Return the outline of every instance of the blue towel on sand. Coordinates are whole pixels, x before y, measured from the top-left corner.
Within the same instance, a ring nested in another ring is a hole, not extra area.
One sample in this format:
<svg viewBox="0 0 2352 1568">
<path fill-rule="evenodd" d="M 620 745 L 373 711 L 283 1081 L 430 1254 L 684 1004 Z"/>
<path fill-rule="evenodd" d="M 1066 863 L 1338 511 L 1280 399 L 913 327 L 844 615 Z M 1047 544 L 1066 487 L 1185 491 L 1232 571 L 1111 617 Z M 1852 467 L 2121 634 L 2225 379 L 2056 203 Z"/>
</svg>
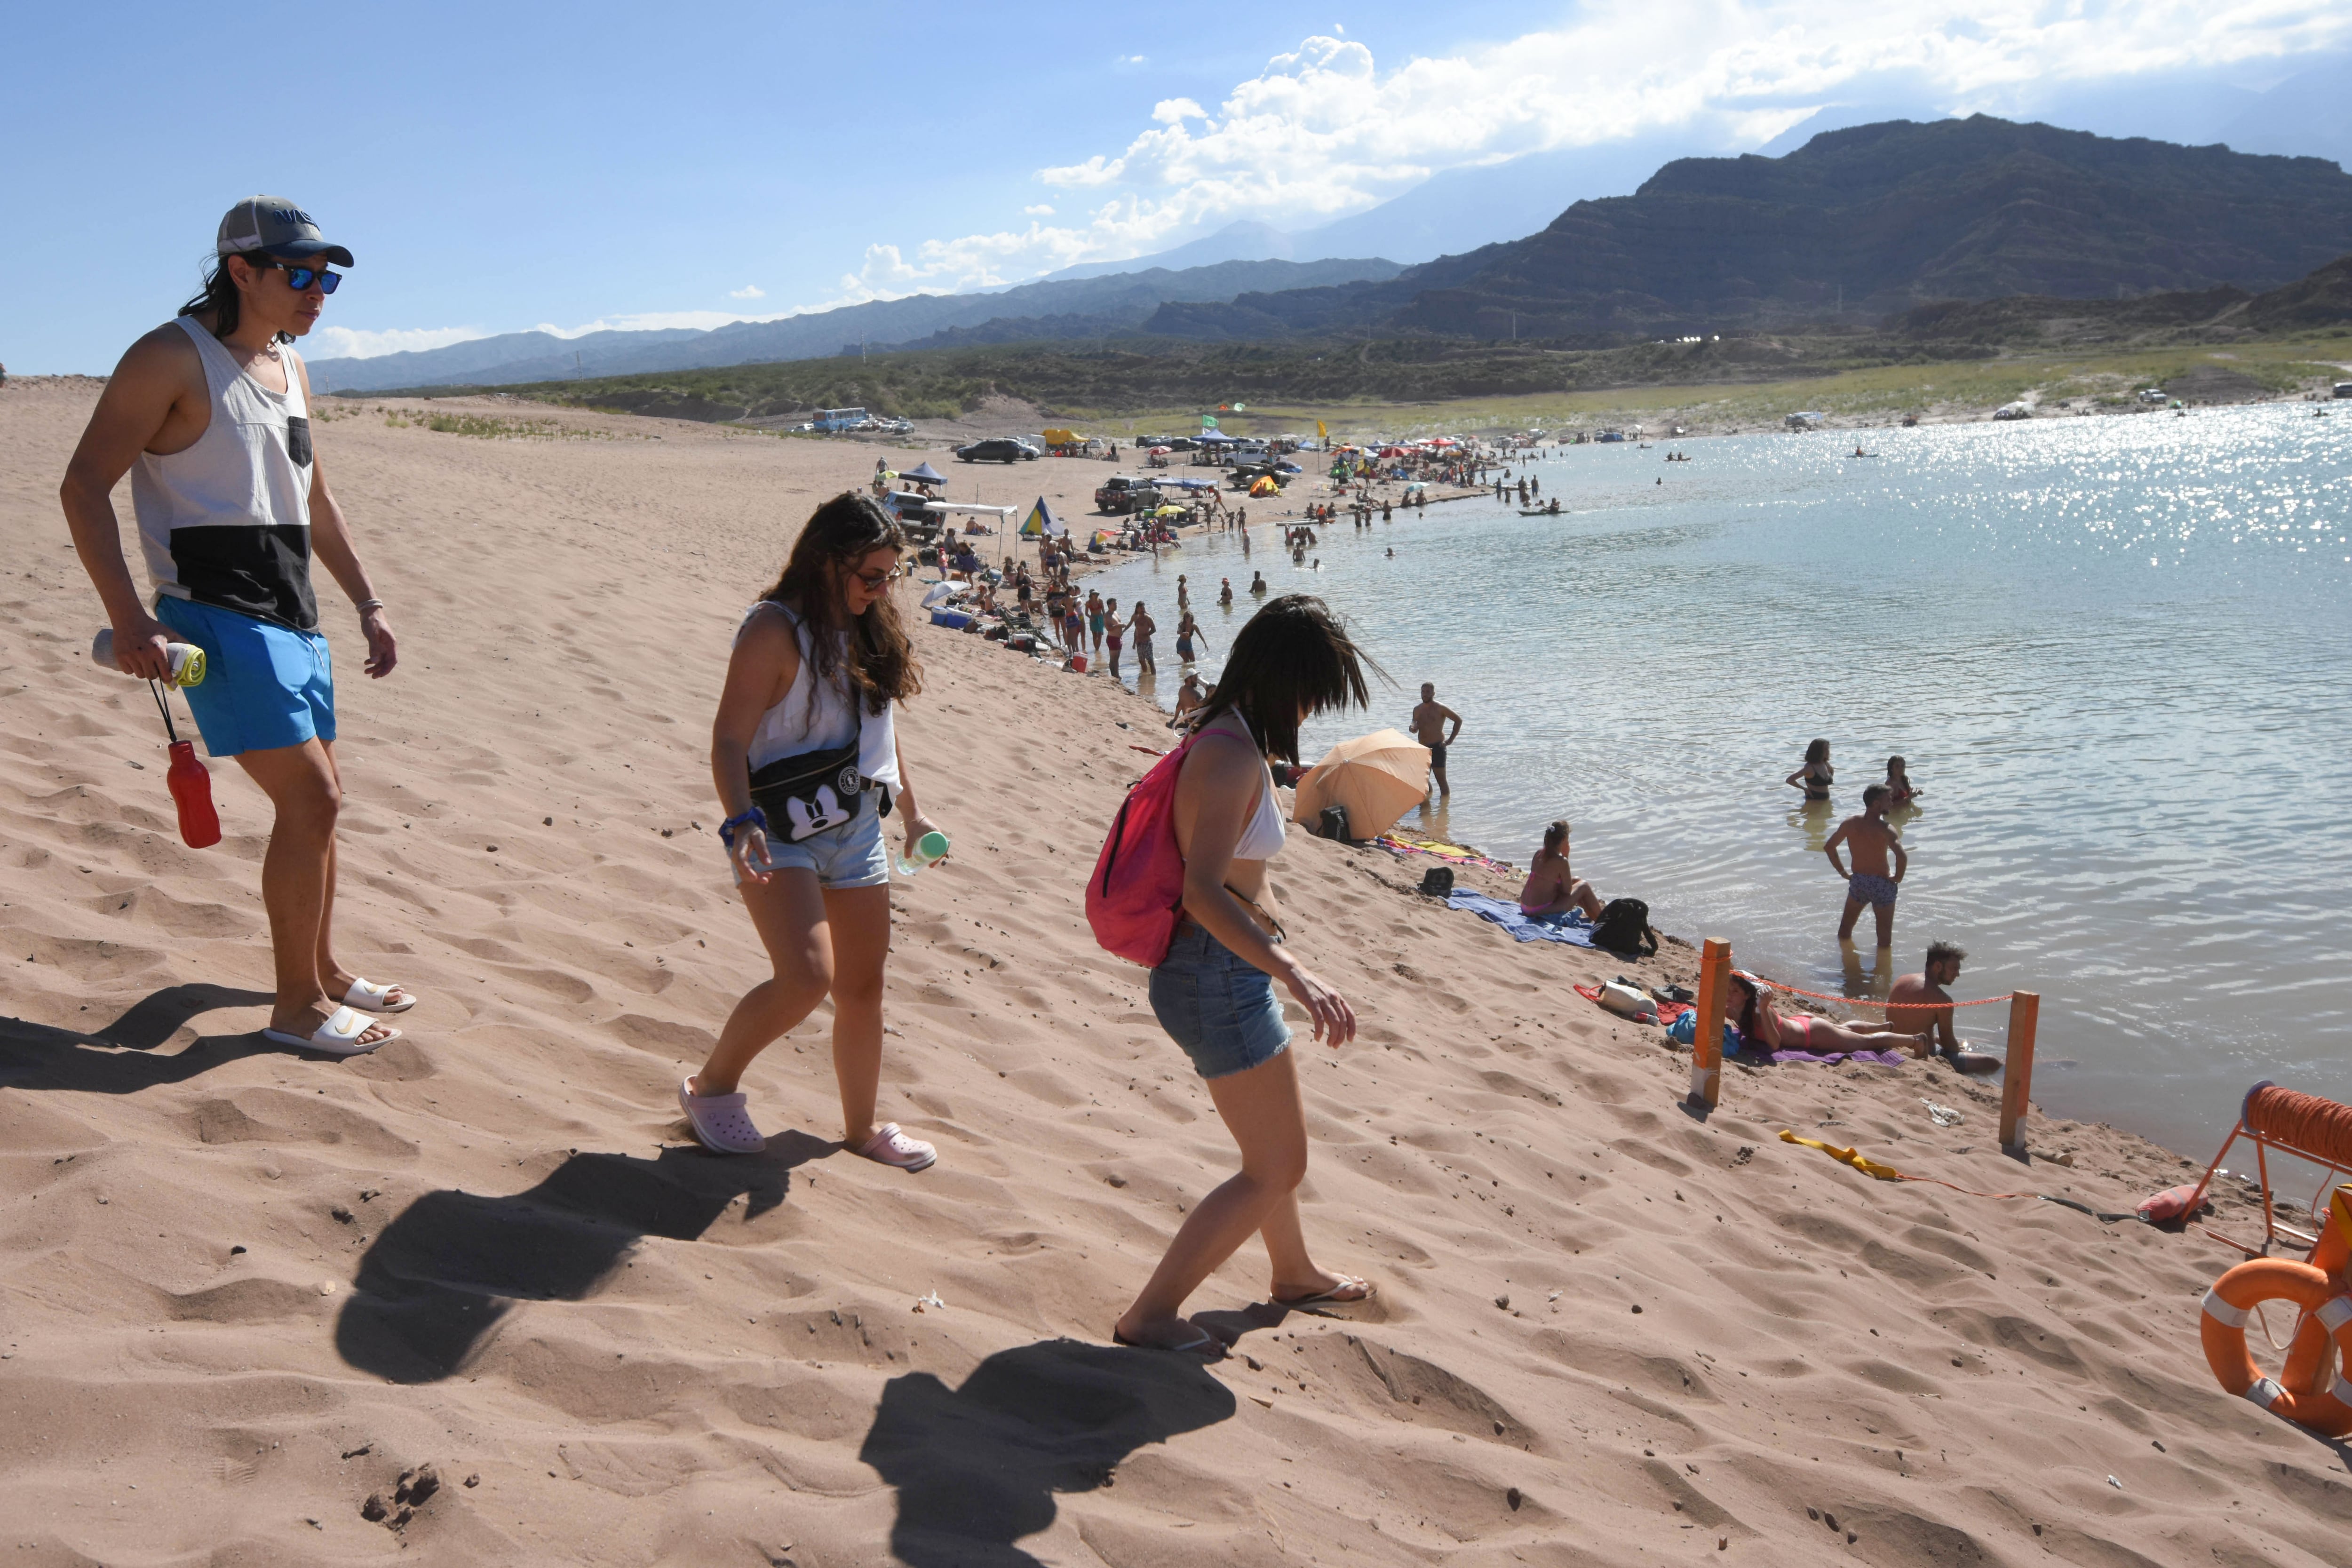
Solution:
<svg viewBox="0 0 2352 1568">
<path fill-rule="evenodd" d="M 1507 902 L 1474 891 L 1458 889 L 1447 897 L 1448 907 L 1475 913 L 1504 928 L 1519 942 L 1546 941 L 1591 948 L 1591 924 L 1580 911 L 1570 910 L 1565 914 L 1538 918 L 1527 916 L 1515 902 Z"/>
</svg>

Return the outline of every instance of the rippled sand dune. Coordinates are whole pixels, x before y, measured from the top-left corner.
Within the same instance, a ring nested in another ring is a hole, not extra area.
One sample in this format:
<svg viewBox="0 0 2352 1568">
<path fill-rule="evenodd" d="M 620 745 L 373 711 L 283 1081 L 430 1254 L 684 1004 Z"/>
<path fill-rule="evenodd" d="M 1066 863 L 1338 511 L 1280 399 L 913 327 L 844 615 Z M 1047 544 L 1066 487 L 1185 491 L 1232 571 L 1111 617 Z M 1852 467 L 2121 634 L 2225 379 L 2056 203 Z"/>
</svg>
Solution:
<svg viewBox="0 0 2352 1568">
<path fill-rule="evenodd" d="M 2352 1502 L 2342 1453 L 2219 1393 L 2197 1352 L 2197 1297 L 2230 1258 L 2210 1242 L 1920 1184 L 1879 1184 L 1774 1136 L 1788 1126 L 1969 1188 L 2054 1192 L 2111 1209 L 2184 1177 L 2176 1156 L 2106 1128 L 2038 1121 L 2031 1168 L 1996 1154 L 1991 1095 L 1938 1068 L 1734 1070 L 1713 1119 L 1681 1110 L 1683 1061 L 1569 988 L 1631 967 L 1580 950 L 1522 946 L 1409 892 L 1418 869 L 1295 835 L 1275 877 L 1300 950 L 1356 1000 L 1366 1036 L 1344 1054 L 1303 1042 L 1314 1146 L 1307 1221 L 1322 1261 L 1376 1278 L 1377 1304 L 1330 1319 L 1273 1310 L 1248 1251 L 1196 1299 L 1242 1338 L 1222 1366 L 1106 1348 L 1107 1329 L 1192 1200 L 1232 1168 L 1231 1144 L 1128 967 L 1090 942 L 1079 900 L 1104 821 L 1165 731 L 1137 698 L 924 626 L 930 686 L 904 723 L 910 761 L 957 856 L 898 890 L 883 1110 L 940 1146 L 940 1164 L 912 1178 L 841 1155 L 822 1016 L 772 1049 L 747 1079 L 770 1153 L 722 1161 L 690 1145 L 669 1094 L 763 961 L 714 846 L 704 742 L 731 630 L 814 500 L 871 471 L 868 451 L 596 416 L 560 416 L 596 438 L 489 442 L 352 416 L 317 437 L 404 642 L 394 678 L 365 680 L 340 595 L 320 589 L 342 659 L 342 949 L 362 972 L 418 988 L 404 1041 L 345 1063 L 264 1046 L 263 802 L 230 765 L 215 773 L 226 839 L 203 853 L 177 842 L 148 694 L 86 658 L 97 614 L 53 500 L 94 385 L 36 382 L 0 397 L 0 1544 L 9 1563 L 2341 1563 Z M 991 483 L 1081 505 L 1099 469 L 1045 462 Z M 1958 1128 L 1937 1129 L 1923 1097 L 1962 1108 Z M 1685 948 L 1641 971 L 1688 974 Z"/>
</svg>

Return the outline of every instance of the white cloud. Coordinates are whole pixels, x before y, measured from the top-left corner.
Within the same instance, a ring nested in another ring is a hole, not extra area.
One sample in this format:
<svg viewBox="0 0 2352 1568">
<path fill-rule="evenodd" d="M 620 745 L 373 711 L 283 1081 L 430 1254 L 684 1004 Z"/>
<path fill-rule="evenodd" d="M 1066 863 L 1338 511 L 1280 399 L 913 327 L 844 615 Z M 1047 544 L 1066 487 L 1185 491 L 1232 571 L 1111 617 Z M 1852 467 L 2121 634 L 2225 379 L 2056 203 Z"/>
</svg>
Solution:
<svg viewBox="0 0 2352 1568">
<path fill-rule="evenodd" d="M 400 352 L 424 352 L 491 335 L 478 327 L 371 330 L 323 325 L 314 331 L 312 358 L 371 358 Z"/>
<path fill-rule="evenodd" d="M 1023 210 L 1024 216 L 1034 217 L 1054 216 L 1055 210 L 1052 205 L 1040 204 L 1024 206 Z"/>
<path fill-rule="evenodd" d="M 1144 255 L 1213 225 L 1246 216 L 1303 228 L 1368 208 L 1444 169 L 1495 163 L 1528 153 L 1611 142 L 1667 130 L 1725 153 L 1750 150 L 1828 102 L 1930 101 L 1955 112 L 2017 112 L 2051 86 L 2283 58 L 2352 41 L 2352 8 L 2329 0 L 1992 0 L 1887 5 L 1881 0 L 1595 0 L 1566 25 L 1444 57 L 1416 57 L 1382 73 L 1364 42 L 1314 36 L 1234 89 L 1213 111 L 1187 98 L 1162 100 L 1126 147 L 1036 173 L 1049 188 L 1094 194 L 1092 208 L 1058 226 L 1031 205 L 1025 228 L 869 247 L 864 268 L 842 282 L 851 299 L 1003 284 L 1077 262 Z"/>
<path fill-rule="evenodd" d="M 758 300 L 765 297 L 765 291 L 754 285 L 747 284 L 744 288 L 730 291 L 729 298 L 746 300 Z"/>
</svg>

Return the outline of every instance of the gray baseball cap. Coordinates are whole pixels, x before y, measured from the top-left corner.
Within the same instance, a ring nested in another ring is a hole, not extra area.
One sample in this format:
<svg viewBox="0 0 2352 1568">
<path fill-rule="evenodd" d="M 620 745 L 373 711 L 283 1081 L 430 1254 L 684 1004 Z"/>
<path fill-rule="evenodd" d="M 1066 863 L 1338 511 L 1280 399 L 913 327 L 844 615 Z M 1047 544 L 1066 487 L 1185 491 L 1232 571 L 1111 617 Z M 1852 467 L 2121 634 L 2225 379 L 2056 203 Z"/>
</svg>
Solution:
<svg viewBox="0 0 2352 1568">
<path fill-rule="evenodd" d="M 235 205 L 223 218 L 216 237 L 216 254 L 226 256 L 258 250 L 281 258 L 306 259 L 319 257 L 345 267 L 356 265 L 347 248 L 327 243 L 313 218 L 299 205 L 284 198 L 257 195 Z"/>
</svg>

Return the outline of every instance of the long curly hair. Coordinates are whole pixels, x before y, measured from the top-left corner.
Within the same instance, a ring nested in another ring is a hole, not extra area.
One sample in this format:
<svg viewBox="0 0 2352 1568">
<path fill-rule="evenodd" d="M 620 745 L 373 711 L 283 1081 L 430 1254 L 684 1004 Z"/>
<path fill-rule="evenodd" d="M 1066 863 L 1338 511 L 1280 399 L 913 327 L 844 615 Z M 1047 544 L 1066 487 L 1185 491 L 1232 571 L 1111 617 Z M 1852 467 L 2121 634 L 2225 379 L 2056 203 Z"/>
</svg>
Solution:
<svg viewBox="0 0 2352 1568">
<path fill-rule="evenodd" d="M 889 702 L 908 700 L 921 691 L 922 674 L 893 596 L 885 592 L 863 614 L 850 617 L 844 609 L 844 579 L 858 560 L 879 549 L 904 552 L 907 540 L 898 522 L 868 494 L 846 490 L 817 507 L 796 539 L 777 583 L 761 596 L 792 609 L 808 629 L 807 654 L 814 680 L 841 683 L 866 710 L 878 714 Z"/>
</svg>

